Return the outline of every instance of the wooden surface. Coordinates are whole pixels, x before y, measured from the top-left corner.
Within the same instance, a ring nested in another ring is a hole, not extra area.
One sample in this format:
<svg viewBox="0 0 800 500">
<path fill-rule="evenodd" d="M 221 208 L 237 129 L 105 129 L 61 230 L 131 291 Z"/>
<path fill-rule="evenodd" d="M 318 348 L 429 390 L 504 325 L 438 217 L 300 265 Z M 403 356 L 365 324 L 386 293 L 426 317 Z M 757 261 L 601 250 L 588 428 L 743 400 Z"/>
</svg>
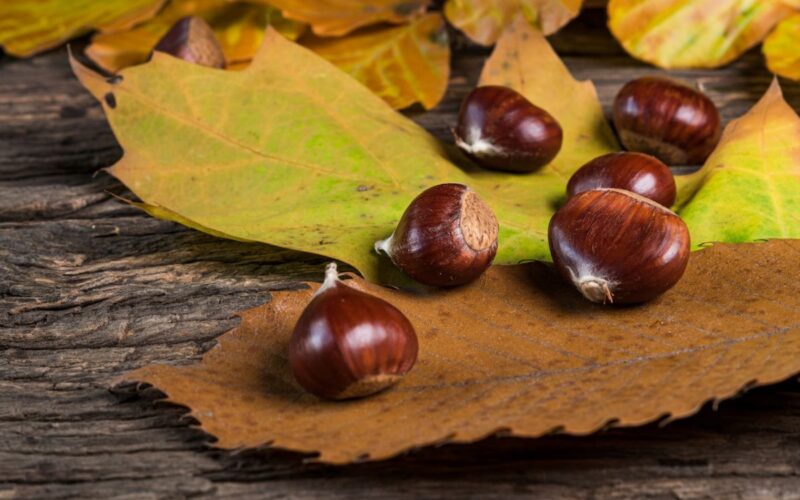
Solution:
<svg viewBox="0 0 800 500">
<path fill-rule="evenodd" d="M 208 437 L 192 428 L 177 407 L 155 403 L 156 391 L 109 393 L 108 381 L 116 375 L 151 362 L 191 363 L 213 344 L 215 338 L 237 323 L 231 313 L 268 301 L 270 290 L 294 288 L 300 280 L 320 277 L 322 259 L 259 245 L 223 241 L 145 215 L 116 201 L 106 192 L 125 193 L 124 188 L 97 170 L 114 162 L 121 154 L 98 106 L 70 74 L 64 49 L 24 61 L 0 58 L 0 499 L 45 497 L 166 498 L 201 496 L 280 498 L 345 498 L 395 496 L 504 498 L 535 495 L 550 498 L 800 498 L 800 386 L 794 381 L 759 389 L 684 421 L 635 429 L 613 429 L 588 437 L 553 436 L 537 440 L 494 438 L 472 445 L 430 447 L 389 461 L 336 468 L 303 463 L 303 457 L 276 449 L 227 454 L 207 445 Z M 556 37 L 553 42 L 577 77 L 594 79 L 606 110 L 616 90 L 629 78 L 654 71 L 626 57 L 604 29 L 602 13 L 590 12 Z M 726 69 L 677 73 L 700 84 L 719 105 L 726 120 L 741 114 L 757 100 L 771 80 L 756 50 Z M 409 113 L 437 135 L 447 139 L 459 101 L 474 83 L 486 52 L 459 42 L 448 99 L 431 113 Z M 800 110 L 800 85 L 784 82 L 787 100 Z"/>
</svg>

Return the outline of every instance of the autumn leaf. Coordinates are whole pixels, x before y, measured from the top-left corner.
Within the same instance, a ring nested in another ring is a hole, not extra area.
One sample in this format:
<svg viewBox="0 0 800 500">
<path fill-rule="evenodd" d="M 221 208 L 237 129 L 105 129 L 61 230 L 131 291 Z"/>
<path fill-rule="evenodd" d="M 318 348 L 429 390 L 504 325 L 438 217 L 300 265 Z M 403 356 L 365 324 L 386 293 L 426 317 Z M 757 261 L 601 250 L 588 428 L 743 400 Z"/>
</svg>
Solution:
<svg viewBox="0 0 800 500">
<path fill-rule="evenodd" d="M 730 62 L 762 40 L 778 22 L 793 11 L 783 0 L 726 0 L 712 1 L 636 0 L 611 0 L 608 6 L 609 26 L 614 36 L 632 56 L 664 68 L 717 67 Z"/>
<path fill-rule="evenodd" d="M 445 15 L 450 23 L 463 32 L 473 41 L 482 45 L 493 45 L 504 31 L 518 15 L 522 14 L 545 34 L 549 35 L 557 31 L 580 13 L 582 0 L 447 0 L 444 6 Z"/>
<path fill-rule="evenodd" d="M 313 36 L 305 37 L 302 43 L 364 84 L 395 108 L 404 108 L 418 101 L 429 109 L 436 105 L 444 95 L 448 83 L 450 52 L 444 20 L 439 13 L 432 13 L 415 19 L 411 23 L 395 27 L 381 27 L 362 30 L 343 38 L 325 38 Z"/>
<path fill-rule="evenodd" d="M 149 64 L 124 69 L 119 78 L 107 80 L 73 60 L 73 67 L 83 84 L 99 99 L 125 154 L 109 171 L 138 195 L 150 212 L 215 234 L 326 255 L 351 264 L 371 280 L 389 281 L 381 274 L 382 262 L 372 250 L 374 242 L 390 234 L 408 203 L 423 189 L 442 182 L 467 183 L 494 207 L 501 222 L 499 264 L 548 258 L 546 227 L 571 171 L 598 154 L 613 150 L 616 146 L 604 123 L 595 121 L 600 108 L 592 85 L 574 81 L 540 33 L 521 20 L 518 29 L 509 31 L 491 57 L 488 68 L 515 57 L 515 51 L 525 50 L 539 72 L 552 74 L 537 92 L 565 129 L 564 148 L 553 164 L 535 175 L 519 176 L 482 170 L 464 163 L 464 171 L 447 159 L 456 156 L 426 132 L 347 75 L 309 51 L 290 42 L 271 30 L 254 62 L 243 72 L 226 72 L 192 65 L 157 52 Z M 570 109 L 576 101 L 585 107 L 586 117 Z"/>
<path fill-rule="evenodd" d="M 229 65 L 248 63 L 260 47 L 265 29 L 268 25 L 272 26 L 285 36 L 291 39 L 299 37 L 306 28 L 303 24 L 283 18 L 279 11 L 265 5 L 257 5 L 246 3 L 234 3 L 228 0 L 173 0 L 154 18 L 128 31 L 95 35 L 86 50 L 86 54 L 101 67 L 111 72 L 116 72 L 125 67 L 141 63 L 147 60 L 153 48 L 162 36 L 180 19 L 186 16 L 195 15 L 205 19 L 213 29 L 222 47 Z"/>
<path fill-rule="evenodd" d="M 57 46 L 66 41 L 95 29 L 104 32 L 115 32 L 128 29 L 138 23 L 155 16 L 166 0 L 74 0 L 70 1 L 58 0 L 7 0 L 0 3 L 0 44 L 8 54 L 19 57 L 27 57 Z"/>
<path fill-rule="evenodd" d="M 492 267 L 479 281 L 465 288 L 421 296 L 389 290 L 354 278 L 347 283 L 388 300 L 406 314 L 416 328 L 420 344 L 417 364 L 399 385 L 375 396 L 350 402 L 324 402 L 302 391 L 294 382 L 287 361 L 287 345 L 295 322 L 318 285 L 311 284 L 311 290 L 274 292 L 269 303 L 243 313 L 240 326 L 219 338 L 219 345 L 204 356 L 201 363 L 185 366 L 150 365 L 123 376 L 125 380 L 151 383 L 167 394 L 167 400 L 187 407 L 202 429 L 216 437 L 216 446 L 231 449 L 269 445 L 308 453 L 319 452 L 319 460 L 337 463 L 386 458 L 427 444 L 475 441 L 498 432 L 532 438 L 556 430 L 573 434 L 589 434 L 612 422 L 620 426 L 641 425 L 663 417 L 679 418 L 693 414 L 707 401 L 727 398 L 752 385 L 778 382 L 800 372 L 800 258 L 800 241 L 774 241 L 767 243 L 717 246 L 694 253 L 684 278 L 672 291 L 643 307 L 612 308 L 590 304 L 560 280 L 552 269 L 543 265 Z"/>
<path fill-rule="evenodd" d="M 800 80 L 800 12 L 783 20 L 767 38 L 762 47 L 769 69 L 774 73 L 795 80 Z"/>
<path fill-rule="evenodd" d="M 255 0 L 282 10 L 286 17 L 310 24 L 315 34 L 322 36 L 342 36 L 358 28 L 374 24 L 385 22 L 397 24 L 406 22 L 410 19 L 424 12 L 431 0 Z"/>
<path fill-rule="evenodd" d="M 719 144 L 700 171 L 687 177 L 679 177 L 681 197 L 687 198 L 686 192 L 697 191 L 679 212 L 689 227 L 694 244 L 717 241 L 744 242 L 770 238 L 800 238 L 800 131 L 800 116 L 784 101 L 779 84 L 776 79 L 757 105 L 745 115 L 729 124 L 726 128 Z"/>
</svg>

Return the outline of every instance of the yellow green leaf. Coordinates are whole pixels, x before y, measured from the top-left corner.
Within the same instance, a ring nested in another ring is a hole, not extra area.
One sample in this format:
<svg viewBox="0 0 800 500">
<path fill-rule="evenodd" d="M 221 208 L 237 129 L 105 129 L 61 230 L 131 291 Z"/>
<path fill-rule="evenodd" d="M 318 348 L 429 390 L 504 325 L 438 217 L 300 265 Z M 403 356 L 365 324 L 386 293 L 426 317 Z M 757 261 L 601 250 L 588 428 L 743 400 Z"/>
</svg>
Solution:
<svg viewBox="0 0 800 500">
<path fill-rule="evenodd" d="M 613 34 L 630 54 L 637 58 L 664 68 L 717 67 L 730 62 L 762 40 L 778 22 L 793 11 L 783 0 L 727 0 L 705 1 L 645 0 L 611 0 L 608 6 L 609 26 Z"/>
<path fill-rule="evenodd" d="M 431 0 L 255 0 L 281 9 L 286 17 L 310 24 L 315 34 L 322 36 L 342 36 L 358 28 L 383 22 L 397 24 L 406 22 L 410 19 L 422 13 Z"/>
<path fill-rule="evenodd" d="M 0 3 L 0 44 L 8 54 L 19 57 L 28 57 L 40 52 L 57 46 L 66 41 L 95 29 L 104 32 L 113 32 L 127 29 L 142 21 L 150 18 L 158 12 L 166 0 L 5 0 Z"/>
<path fill-rule="evenodd" d="M 694 245 L 700 245 L 709 242 L 744 242 L 774 238 L 800 238 L 800 128 L 800 118 L 784 99 L 777 79 L 758 103 L 747 113 L 727 126 L 718 146 L 701 170 L 685 178 L 678 178 L 681 198 L 686 199 L 692 191 L 697 191 L 679 212 L 689 227 Z"/>
<path fill-rule="evenodd" d="M 767 38 L 762 47 L 769 69 L 774 73 L 795 80 L 800 80 L 800 12 L 783 20 Z"/>
<path fill-rule="evenodd" d="M 403 108 L 420 101 L 426 108 L 431 108 L 437 104 L 444 94 L 448 83 L 450 52 L 444 20 L 439 13 L 432 13 L 415 19 L 411 23 L 395 27 L 378 27 L 361 30 L 342 38 L 305 37 L 301 43 L 348 73 L 364 84 L 395 108 Z"/>
<path fill-rule="evenodd" d="M 301 23 L 285 19 L 276 9 L 263 5 L 244 3 L 233 3 L 228 0 L 173 0 L 154 18 L 128 31 L 95 35 L 86 50 L 87 55 L 101 67 L 112 72 L 116 72 L 125 67 L 141 63 L 145 61 L 160 38 L 181 18 L 192 15 L 198 16 L 206 20 L 212 28 L 222 47 L 229 65 L 249 62 L 257 51 L 261 44 L 266 26 L 271 25 L 285 36 L 295 39 L 301 35 L 306 27 Z"/>
<path fill-rule="evenodd" d="M 545 34 L 550 35 L 558 30 L 579 14 L 582 4 L 582 0 L 449 0 L 445 3 L 444 12 L 449 22 L 467 35 L 470 39 L 479 44 L 486 45 L 493 45 L 498 39 L 508 25 L 512 23 L 517 15 L 522 14 Z"/>
<path fill-rule="evenodd" d="M 616 148 L 604 122 L 577 123 L 568 103 L 584 105 L 591 119 L 599 108 L 592 85 L 574 81 L 543 37 L 523 20 L 502 38 L 487 66 L 487 75 L 522 50 L 533 62 L 517 71 L 551 72 L 551 78 L 538 80 L 544 87 L 535 91 L 523 88 L 528 95 L 549 96 L 548 107 L 566 129 L 564 148 L 553 164 L 536 174 L 523 176 L 479 170 L 465 162 L 463 170 L 449 161 L 457 155 L 336 67 L 271 30 L 252 64 L 242 72 L 227 72 L 201 67 L 156 52 L 151 63 L 124 69 L 118 78 L 108 80 L 73 61 L 74 70 L 84 85 L 100 100 L 125 154 L 109 171 L 121 180 L 157 214 L 217 234 L 326 255 L 350 263 L 370 279 L 386 281 L 372 243 L 390 234 L 407 204 L 423 189 L 445 181 L 469 184 L 494 207 L 501 223 L 499 264 L 549 258 L 545 231 L 556 202 L 564 195 L 565 176 L 593 156 Z"/>
</svg>

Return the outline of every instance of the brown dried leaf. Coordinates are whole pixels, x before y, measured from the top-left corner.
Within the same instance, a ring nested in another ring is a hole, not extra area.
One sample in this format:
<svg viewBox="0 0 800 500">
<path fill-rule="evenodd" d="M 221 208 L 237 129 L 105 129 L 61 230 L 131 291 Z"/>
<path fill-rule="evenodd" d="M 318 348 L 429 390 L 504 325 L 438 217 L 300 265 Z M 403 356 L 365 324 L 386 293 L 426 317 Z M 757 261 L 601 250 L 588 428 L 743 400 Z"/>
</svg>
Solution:
<svg viewBox="0 0 800 500">
<path fill-rule="evenodd" d="M 205 355 L 202 363 L 182 367 L 151 365 L 128 374 L 124 379 L 151 383 L 164 391 L 172 402 L 188 406 L 204 430 L 218 437 L 217 445 L 226 449 L 267 445 L 320 454 L 322 461 L 343 463 L 366 458 L 379 460 L 428 443 L 473 441 L 503 430 L 518 436 L 538 436 L 557 429 L 574 434 L 592 433 L 610 422 L 625 426 L 642 424 L 670 414 L 674 418 L 693 414 L 706 400 L 728 398 L 752 383 L 765 384 L 780 381 L 800 370 L 800 240 L 779 240 L 763 243 L 715 246 L 695 253 L 683 281 L 659 299 L 642 307 L 610 308 L 588 304 L 543 264 L 491 268 L 477 284 L 421 297 L 390 290 L 355 279 L 348 283 L 387 299 L 407 314 L 417 329 L 420 341 L 419 361 L 413 371 L 395 388 L 370 398 L 348 402 L 323 402 L 297 388 L 287 366 L 286 345 L 295 322 L 314 290 L 275 292 L 268 304 L 242 313 L 242 325 L 220 338 L 220 344 Z"/>
<path fill-rule="evenodd" d="M 306 36 L 301 43 L 361 82 L 398 110 L 419 101 L 427 109 L 434 107 L 444 95 L 448 82 L 450 53 L 444 19 L 437 13 L 431 13 L 400 26 L 367 28 L 342 38 Z"/>
</svg>

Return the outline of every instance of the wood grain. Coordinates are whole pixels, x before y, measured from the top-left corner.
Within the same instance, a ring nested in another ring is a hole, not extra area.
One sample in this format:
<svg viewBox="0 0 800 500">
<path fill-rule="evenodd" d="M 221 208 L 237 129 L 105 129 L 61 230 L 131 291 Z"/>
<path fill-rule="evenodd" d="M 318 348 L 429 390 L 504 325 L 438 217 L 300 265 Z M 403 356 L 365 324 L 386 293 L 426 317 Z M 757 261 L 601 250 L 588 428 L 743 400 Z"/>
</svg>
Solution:
<svg viewBox="0 0 800 500">
<path fill-rule="evenodd" d="M 555 436 L 537 440 L 493 438 L 477 444 L 427 448 L 390 461 L 337 468 L 302 464 L 302 457 L 277 451 L 222 453 L 205 446 L 206 436 L 189 427 L 180 408 L 154 404 L 151 392 L 111 394 L 106 385 L 116 375 L 155 361 L 183 364 L 196 360 L 213 345 L 215 338 L 237 324 L 232 312 L 263 303 L 271 290 L 292 288 L 317 275 L 321 259 L 262 246 L 223 241 L 145 216 L 113 199 L 106 191 L 121 193 L 122 188 L 95 170 L 113 163 L 120 153 L 96 103 L 71 76 L 63 49 L 28 60 L 0 59 L 0 498 L 54 498 L 101 497 L 168 498 L 211 495 L 244 498 L 348 498 L 367 496 L 481 497 L 622 498 L 796 497 L 800 487 L 800 386 L 794 382 L 757 390 L 686 421 L 631 430 L 611 430 L 586 438 Z M 602 15 L 589 12 L 556 36 L 553 42 L 577 77 L 594 79 L 606 112 L 616 90 L 628 79 L 656 71 L 628 58 L 606 32 Z M 752 106 L 771 81 L 758 52 L 753 52 L 722 70 L 675 73 L 700 84 L 720 107 L 726 121 Z M 432 112 L 410 111 L 412 117 L 446 140 L 460 101 L 476 80 L 486 51 L 460 41 L 446 100 Z M 800 85 L 783 82 L 787 101 L 800 110 Z"/>
</svg>

